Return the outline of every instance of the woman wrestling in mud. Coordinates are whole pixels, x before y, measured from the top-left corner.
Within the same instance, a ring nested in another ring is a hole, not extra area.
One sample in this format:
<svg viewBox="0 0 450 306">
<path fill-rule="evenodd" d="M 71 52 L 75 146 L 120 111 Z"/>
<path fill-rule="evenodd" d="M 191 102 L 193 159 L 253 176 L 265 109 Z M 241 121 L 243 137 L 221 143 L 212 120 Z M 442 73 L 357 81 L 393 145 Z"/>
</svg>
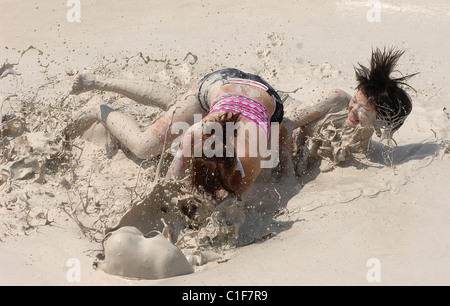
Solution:
<svg viewBox="0 0 450 306">
<path fill-rule="evenodd" d="M 160 154 L 165 142 L 173 148 L 174 158 L 167 175 L 169 178 L 178 176 L 184 169 L 190 168 L 193 187 L 214 197 L 220 192 L 224 190 L 240 199 L 242 193 L 250 188 L 260 173 L 265 159 L 260 150 L 252 150 L 256 148 L 265 148 L 272 139 L 278 140 L 278 129 L 270 126 L 281 124 L 283 117 L 283 107 L 278 93 L 261 77 L 235 69 L 227 68 L 208 74 L 179 100 L 171 90 L 154 83 L 140 83 L 129 80 L 107 79 L 93 74 L 82 74 L 77 76 L 71 93 L 76 94 L 91 90 L 111 91 L 121 94 L 142 104 L 156 106 L 166 110 L 165 114 L 158 119 L 143 133 L 136 122 L 124 114 L 114 110 L 99 99 L 93 99 L 76 115 L 73 123 L 65 131 L 70 133 L 98 121 L 127 148 L 139 158 L 146 159 Z M 179 132 L 182 124 L 188 125 L 189 129 Z M 253 140 L 256 146 L 249 145 Z M 273 129 L 276 135 L 271 135 Z M 226 128 L 231 124 L 232 129 Z"/>
<path fill-rule="evenodd" d="M 297 173 L 301 174 L 315 158 L 329 161 L 328 170 L 347 158 L 351 152 L 366 150 L 374 131 L 380 136 L 381 128 L 389 138 L 402 124 L 412 109 L 411 99 L 401 87 L 411 75 L 395 79 L 390 76 L 403 52 L 393 49 L 382 51 L 378 49 L 372 52 L 370 68 L 360 65 L 356 68 L 357 92 L 353 97 L 341 90 L 335 90 L 323 100 L 306 108 L 297 101 L 287 96 L 284 103 L 275 89 L 259 76 L 228 68 L 208 74 L 179 100 L 171 90 L 152 82 L 138 82 L 134 80 L 123 80 L 111 79 L 91 74 L 77 75 L 71 93 L 78 94 L 91 90 L 111 91 L 126 96 L 141 104 L 155 106 L 166 110 L 165 114 L 155 121 L 146 131 L 142 132 L 135 121 L 124 114 L 111 108 L 99 99 L 93 99 L 75 116 L 73 124 L 67 129 L 69 133 L 100 121 L 110 133 L 139 158 L 146 159 L 160 154 L 164 143 L 171 145 L 174 157 L 166 177 L 175 177 L 185 169 L 190 169 L 192 184 L 196 189 L 214 196 L 224 190 L 240 199 L 243 193 L 251 187 L 259 175 L 267 158 L 260 150 L 253 150 L 250 142 L 256 141 L 258 149 L 279 144 L 281 152 L 293 152 L 297 160 Z M 191 128 L 180 130 L 178 123 L 184 123 Z M 283 121 L 283 128 L 276 128 Z M 230 123 L 234 128 L 226 129 Z"/>
</svg>

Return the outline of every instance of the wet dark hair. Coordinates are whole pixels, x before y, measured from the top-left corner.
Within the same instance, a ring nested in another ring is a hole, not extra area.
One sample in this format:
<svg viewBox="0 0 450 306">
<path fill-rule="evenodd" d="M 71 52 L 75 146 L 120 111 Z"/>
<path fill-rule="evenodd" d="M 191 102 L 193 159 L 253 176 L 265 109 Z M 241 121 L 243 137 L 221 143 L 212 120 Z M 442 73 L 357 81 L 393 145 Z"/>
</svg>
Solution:
<svg viewBox="0 0 450 306">
<path fill-rule="evenodd" d="M 418 73 L 416 73 L 398 78 L 391 78 L 390 74 L 394 71 L 399 59 L 405 52 L 394 47 L 381 51 L 378 47 L 375 51 L 372 51 L 372 55 L 370 63 L 370 69 L 358 63 L 359 67 L 355 67 L 356 78 L 358 83 L 357 90 L 361 90 L 367 97 L 369 101 L 373 104 L 377 112 L 377 119 L 381 120 L 384 128 L 389 129 L 391 135 L 402 126 L 406 118 L 412 112 L 412 102 L 410 97 L 402 87 L 402 85 L 413 88 L 404 82 Z"/>
<path fill-rule="evenodd" d="M 219 116 L 217 121 L 222 127 L 223 135 L 216 135 L 222 138 L 221 139 L 223 153 L 222 157 L 218 156 L 206 157 L 202 149 L 202 157 L 194 157 L 192 160 L 192 172 L 191 179 L 192 185 L 196 190 L 210 195 L 215 199 L 217 198 L 219 191 L 224 190 L 233 195 L 236 195 L 234 187 L 240 183 L 241 175 L 235 175 L 236 165 L 236 153 L 233 147 L 234 154 L 231 157 L 226 155 L 226 140 L 228 135 L 226 135 L 226 122 L 236 123 L 240 119 L 240 114 L 225 113 Z M 215 132 L 214 130 L 209 134 L 202 133 L 202 147 L 205 142 Z M 236 136 L 236 129 L 234 132 L 234 136 Z"/>
</svg>

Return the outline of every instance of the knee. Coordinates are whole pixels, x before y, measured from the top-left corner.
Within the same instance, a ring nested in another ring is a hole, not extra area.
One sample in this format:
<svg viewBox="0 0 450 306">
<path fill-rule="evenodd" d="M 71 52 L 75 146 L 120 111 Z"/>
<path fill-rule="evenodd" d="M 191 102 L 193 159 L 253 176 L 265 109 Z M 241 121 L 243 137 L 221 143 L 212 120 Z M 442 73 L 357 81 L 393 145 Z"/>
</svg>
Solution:
<svg viewBox="0 0 450 306">
<path fill-rule="evenodd" d="M 135 135 L 136 139 L 133 143 L 133 145 L 129 147 L 130 151 L 137 157 L 140 159 L 148 159 L 156 156 L 162 153 L 162 148 L 164 143 L 164 139 L 162 140 L 152 133 L 148 132 L 143 132 L 138 135 Z"/>
<path fill-rule="evenodd" d="M 144 141 L 140 141 L 140 143 L 132 148 L 130 148 L 130 150 L 137 158 L 142 159 L 148 159 L 156 156 L 161 153 L 158 146 L 156 141 L 148 140 Z"/>
<path fill-rule="evenodd" d="M 148 159 L 155 156 L 155 154 L 152 154 L 150 150 L 146 150 L 142 148 L 136 148 L 132 150 L 131 150 L 134 155 L 138 158 L 143 160 Z"/>
</svg>

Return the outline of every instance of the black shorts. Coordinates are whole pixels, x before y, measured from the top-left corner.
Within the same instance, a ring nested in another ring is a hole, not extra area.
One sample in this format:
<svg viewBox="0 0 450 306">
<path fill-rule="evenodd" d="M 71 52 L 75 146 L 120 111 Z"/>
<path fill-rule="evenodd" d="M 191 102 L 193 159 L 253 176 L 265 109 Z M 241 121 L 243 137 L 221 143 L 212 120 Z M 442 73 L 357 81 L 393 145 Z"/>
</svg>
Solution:
<svg viewBox="0 0 450 306">
<path fill-rule="evenodd" d="M 281 123 L 284 115 L 284 111 L 282 101 L 279 95 L 275 89 L 263 79 L 260 76 L 244 72 L 240 70 L 233 68 L 226 68 L 211 73 L 202 78 L 197 87 L 196 94 L 198 100 L 203 110 L 209 113 L 210 107 L 207 99 L 208 93 L 210 86 L 219 81 L 223 84 L 229 84 L 228 78 L 237 78 L 255 81 L 260 83 L 264 85 L 268 88 L 267 91 L 274 99 L 275 103 L 275 110 L 271 118 L 271 122 L 276 122 Z"/>
</svg>

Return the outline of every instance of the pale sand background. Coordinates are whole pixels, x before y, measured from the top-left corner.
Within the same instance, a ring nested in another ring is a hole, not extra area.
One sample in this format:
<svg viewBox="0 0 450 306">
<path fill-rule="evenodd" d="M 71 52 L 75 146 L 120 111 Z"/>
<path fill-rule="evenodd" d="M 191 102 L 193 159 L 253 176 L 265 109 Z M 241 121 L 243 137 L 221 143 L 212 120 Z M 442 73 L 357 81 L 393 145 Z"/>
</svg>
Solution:
<svg viewBox="0 0 450 306">
<path fill-rule="evenodd" d="M 16 93 L 17 97 L 4 102 L 3 113 L 20 113 L 20 105 L 30 103 L 42 108 L 42 114 L 34 110 L 27 122 L 36 131 L 43 130 L 37 121 L 47 121 L 49 106 L 59 106 L 58 114 L 69 116 L 74 105 L 84 102 L 83 97 L 61 99 L 69 91 L 72 77 L 67 75 L 67 69 L 95 71 L 115 76 L 154 79 L 183 90 L 205 73 L 221 67 L 230 66 L 260 74 L 280 90 L 297 91 L 292 95 L 306 105 L 336 87 L 352 93 L 355 85 L 353 67 L 358 62 L 367 64 L 372 48 L 394 45 L 408 50 L 398 65 L 403 74 L 421 72 L 409 82 L 418 92 L 410 91 L 414 104 L 413 112 L 396 135 L 395 170 L 385 166 L 381 153 L 382 148 L 376 141 L 362 167 L 353 162 L 328 173 L 279 184 L 288 211 L 268 225 L 276 235 L 271 239 L 239 248 L 228 254 L 229 260 L 200 267 L 194 274 L 161 280 L 127 280 L 92 269 L 93 258 L 101 247 L 81 234 L 77 225 L 59 208 L 72 191 L 87 185 L 90 171 L 94 171 L 90 185 L 102 192 L 113 190 L 104 205 L 127 198 L 125 187 L 133 186 L 138 166 L 119 150 L 112 158 L 105 158 L 105 146 L 92 144 L 93 139 L 106 139 L 101 130 L 92 130 L 80 141 L 82 164 L 76 169 L 77 177 L 70 191 L 55 183 L 62 177 L 57 173 L 43 185 L 20 179 L 8 193 L 4 183 L 0 188 L 0 284 L 41 285 L 103 284 L 130 285 L 372 285 L 366 279 L 368 258 L 377 258 L 381 264 L 381 285 L 450 285 L 450 197 L 448 148 L 449 144 L 449 63 L 450 5 L 447 0 L 430 1 L 381 1 L 380 22 L 368 22 L 366 15 L 370 8 L 365 1 L 131 1 L 81 1 L 81 23 L 69 23 L 66 18 L 68 8 L 65 1 L 23 1 L 3 0 L 0 5 L 3 15 L 0 21 L 0 62 L 20 63 L 13 68 L 22 75 L 10 75 L 0 80 L 1 94 Z M 113 95 L 115 103 L 147 123 L 154 119 L 153 112 Z M 72 257 L 81 261 L 81 283 L 67 282 L 67 262 Z M 146 65 L 139 57 L 133 57 L 126 68 L 123 61 L 140 53 L 151 58 L 179 65 L 166 67 L 155 61 Z M 54 222 L 49 226 L 35 216 L 46 211 Z M 183 60 L 189 51 L 199 58 L 195 64 Z M 30 50 L 19 60 L 21 53 L 31 45 L 43 52 Z M 51 118 L 47 132 L 61 124 Z M 22 227 L 28 211 L 28 227 Z"/>
</svg>

